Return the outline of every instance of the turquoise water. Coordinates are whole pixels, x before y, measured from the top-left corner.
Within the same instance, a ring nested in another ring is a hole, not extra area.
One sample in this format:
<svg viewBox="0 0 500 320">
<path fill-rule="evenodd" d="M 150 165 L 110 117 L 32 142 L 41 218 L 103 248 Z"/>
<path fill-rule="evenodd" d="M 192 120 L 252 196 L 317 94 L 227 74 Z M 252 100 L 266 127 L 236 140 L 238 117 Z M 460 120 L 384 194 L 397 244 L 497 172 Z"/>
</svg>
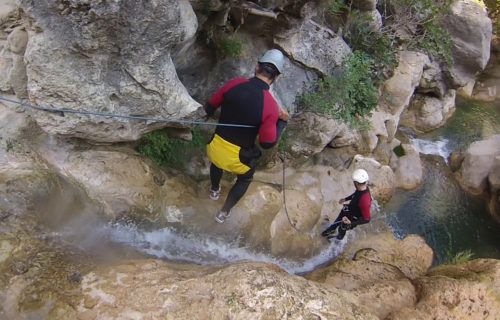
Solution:
<svg viewBox="0 0 500 320">
<path fill-rule="evenodd" d="M 477 257 L 500 258 L 500 225 L 493 220 L 487 211 L 486 198 L 470 196 L 463 191 L 455 180 L 451 171 L 443 158 L 439 156 L 422 156 L 424 168 L 424 184 L 418 189 L 411 192 L 398 191 L 395 196 L 385 207 L 386 212 L 393 212 L 388 221 L 398 236 L 402 237 L 408 234 L 418 234 L 423 236 L 435 252 L 435 263 L 445 262 L 461 251 L 470 250 Z M 440 148 L 445 153 L 461 148 L 465 149 L 471 143 L 491 135 L 500 133 L 500 102 L 492 103 L 482 103 L 459 100 L 457 104 L 457 110 L 446 126 L 427 134 L 417 137 L 437 145 L 441 141 Z"/>
</svg>

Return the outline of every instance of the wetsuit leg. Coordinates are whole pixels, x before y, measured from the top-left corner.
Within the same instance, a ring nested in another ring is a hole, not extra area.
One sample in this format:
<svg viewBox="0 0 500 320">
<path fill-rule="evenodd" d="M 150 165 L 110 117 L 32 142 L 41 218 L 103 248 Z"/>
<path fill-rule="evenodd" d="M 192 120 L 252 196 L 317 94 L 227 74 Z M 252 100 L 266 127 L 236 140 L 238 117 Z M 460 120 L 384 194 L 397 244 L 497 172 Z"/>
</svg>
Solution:
<svg viewBox="0 0 500 320">
<path fill-rule="evenodd" d="M 220 181 L 222 177 L 223 173 L 223 170 L 219 168 L 212 163 L 210 167 L 210 168 L 211 190 L 215 190 L 213 191 L 219 190 L 220 185 Z"/>
<path fill-rule="evenodd" d="M 256 168 L 251 168 L 246 174 L 237 175 L 237 180 L 235 184 L 231 189 L 228 194 L 227 198 L 223 206 L 222 211 L 228 213 L 229 213 L 232 208 L 241 198 L 245 193 L 249 186 L 253 178 L 254 173 Z"/>
<path fill-rule="evenodd" d="M 344 211 L 341 211 L 340 213 L 333 223 L 325 230 L 320 234 L 325 237 L 333 233 L 339 227 L 341 223 L 340 222 L 345 215 Z"/>
</svg>

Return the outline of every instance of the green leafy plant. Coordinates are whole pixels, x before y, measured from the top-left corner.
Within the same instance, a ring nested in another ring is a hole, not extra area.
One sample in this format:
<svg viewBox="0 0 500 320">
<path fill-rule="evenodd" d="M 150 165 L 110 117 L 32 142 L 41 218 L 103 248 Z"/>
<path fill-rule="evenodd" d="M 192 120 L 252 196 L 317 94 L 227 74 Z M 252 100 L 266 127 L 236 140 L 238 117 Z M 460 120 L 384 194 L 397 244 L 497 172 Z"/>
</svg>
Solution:
<svg viewBox="0 0 500 320">
<path fill-rule="evenodd" d="M 349 6 L 346 4 L 344 0 L 331 0 L 328 9 L 329 13 L 333 15 L 334 16 L 338 16 L 349 10 Z"/>
<path fill-rule="evenodd" d="M 314 91 L 304 94 L 300 99 L 301 106 L 307 110 L 330 116 L 350 124 L 354 126 L 358 126 L 363 123 L 363 118 L 371 113 L 377 104 L 378 92 L 372 79 L 374 65 L 374 61 L 365 53 L 360 51 L 355 51 L 346 61 L 342 69 L 335 75 L 325 77 L 318 82 Z"/>
<path fill-rule="evenodd" d="M 194 152 L 201 152 L 203 147 L 206 143 L 206 139 L 202 131 L 193 128 L 192 133 L 192 141 L 186 141 L 169 137 L 167 132 L 164 130 L 159 130 L 148 133 L 140 141 L 138 148 L 139 153 L 149 158 L 159 165 L 161 166 L 174 167 L 178 167 L 187 161 L 187 160 Z"/>
<path fill-rule="evenodd" d="M 239 39 L 235 36 L 230 36 L 222 39 L 218 45 L 218 49 L 222 56 L 226 57 L 235 58 L 240 57 L 243 50 L 243 44 L 240 39 Z"/>
<path fill-rule="evenodd" d="M 365 52 L 374 62 L 373 74 L 372 78 L 377 81 L 381 81 L 385 79 L 387 75 L 397 66 L 395 43 L 394 37 L 382 30 L 376 31 L 372 25 L 372 18 L 363 14 L 357 10 L 352 10 L 349 15 L 349 19 L 344 32 L 344 36 L 352 49 Z"/>
<path fill-rule="evenodd" d="M 422 50 L 433 57 L 442 61 L 449 65 L 453 65 L 452 52 L 452 42 L 449 34 L 441 25 L 441 20 L 449 11 L 452 0 L 391 0 L 384 3 L 390 3 L 392 9 L 385 13 L 387 17 L 388 25 L 391 33 L 398 34 L 400 30 L 404 30 L 410 35 L 404 41 L 409 49 L 418 50 Z"/>
<path fill-rule="evenodd" d="M 470 249 L 469 250 L 461 251 L 457 253 L 454 255 L 449 254 L 448 263 L 451 264 L 459 264 L 464 263 L 470 261 L 473 257 L 474 255 Z"/>
</svg>

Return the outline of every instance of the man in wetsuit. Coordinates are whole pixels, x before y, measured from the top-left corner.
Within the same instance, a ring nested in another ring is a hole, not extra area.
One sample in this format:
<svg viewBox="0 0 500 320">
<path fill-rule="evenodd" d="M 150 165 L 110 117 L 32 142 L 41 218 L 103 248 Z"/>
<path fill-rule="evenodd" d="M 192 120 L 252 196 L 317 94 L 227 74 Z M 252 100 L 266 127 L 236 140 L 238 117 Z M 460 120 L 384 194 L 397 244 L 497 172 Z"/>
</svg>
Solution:
<svg viewBox="0 0 500 320">
<path fill-rule="evenodd" d="M 353 172 L 352 177 L 354 185 L 356 189 L 354 193 L 347 197 L 339 200 L 339 204 L 343 204 L 343 208 L 339 215 L 336 219 L 333 224 L 329 226 L 326 230 L 322 232 L 322 236 L 326 237 L 329 239 L 336 237 L 339 240 L 343 239 L 347 231 L 352 229 L 359 225 L 369 223 L 371 216 L 370 210 L 371 204 L 371 195 L 367 185 L 369 178 L 368 173 L 362 169 L 358 169 Z M 338 227 L 338 233 L 335 237 L 334 233 Z M 350 203 L 346 204 L 347 200 Z"/>
<path fill-rule="evenodd" d="M 208 116 L 212 116 L 217 108 L 221 107 L 219 122 L 226 124 L 246 125 L 250 127 L 217 126 L 214 136 L 207 146 L 207 154 L 211 162 L 210 170 L 211 186 L 209 197 L 213 200 L 218 200 L 220 195 L 220 181 L 224 170 L 237 175 L 236 182 L 229 192 L 221 211 L 214 218 L 219 223 L 223 223 L 229 215 L 232 208 L 245 193 L 253 177 L 258 159 L 261 155 L 261 150 L 254 144 L 257 136 L 260 146 L 265 149 L 273 147 L 277 142 L 285 126 L 289 116 L 285 110 L 281 109 L 269 91 L 271 85 L 283 70 L 284 60 L 283 54 L 278 49 L 273 49 L 266 52 L 258 61 L 255 71 L 255 76 L 249 79 L 237 78 L 228 82 L 211 97 L 205 106 L 205 110 Z"/>
</svg>

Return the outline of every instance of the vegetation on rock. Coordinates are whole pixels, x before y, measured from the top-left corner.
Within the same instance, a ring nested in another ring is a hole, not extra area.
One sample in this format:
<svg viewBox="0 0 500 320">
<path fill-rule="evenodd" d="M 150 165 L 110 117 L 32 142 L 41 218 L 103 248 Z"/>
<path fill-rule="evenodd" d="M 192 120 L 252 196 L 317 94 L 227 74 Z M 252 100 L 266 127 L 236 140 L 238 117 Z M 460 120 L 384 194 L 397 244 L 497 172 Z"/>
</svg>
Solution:
<svg viewBox="0 0 500 320">
<path fill-rule="evenodd" d="M 201 130 L 194 128 L 192 131 L 192 140 L 190 141 L 169 137 L 169 136 L 166 130 L 157 130 L 144 135 L 139 144 L 138 149 L 139 153 L 149 158 L 160 166 L 174 167 L 178 167 L 187 161 L 191 156 L 193 152 L 200 152 L 206 142 L 205 136 Z"/>
</svg>

